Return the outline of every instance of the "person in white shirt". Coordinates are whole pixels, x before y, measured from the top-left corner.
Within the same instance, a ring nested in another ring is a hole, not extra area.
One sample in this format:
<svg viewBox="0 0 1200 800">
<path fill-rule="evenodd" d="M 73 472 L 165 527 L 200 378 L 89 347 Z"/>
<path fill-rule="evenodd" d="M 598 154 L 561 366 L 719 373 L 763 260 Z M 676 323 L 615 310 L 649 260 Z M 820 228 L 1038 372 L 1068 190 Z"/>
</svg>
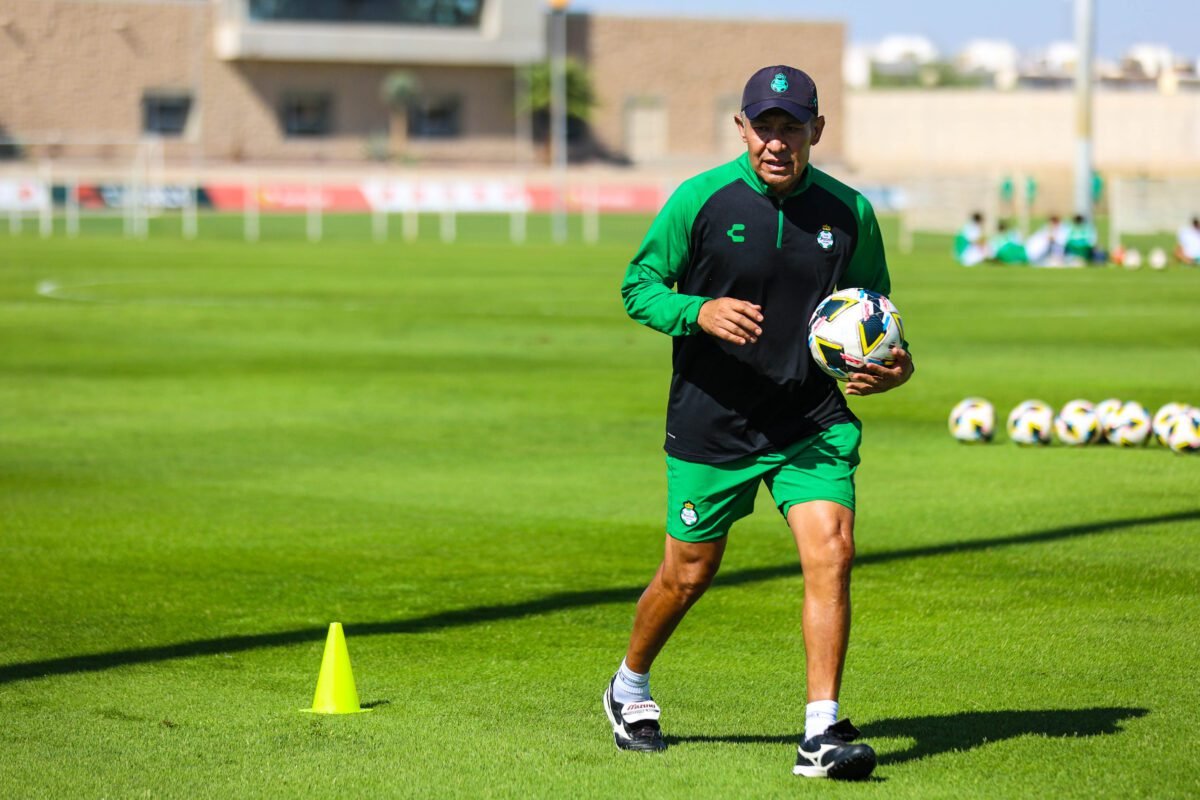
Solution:
<svg viewBox="0 0 1200 800">
<path fill-rule="evenodd" d="M 1182 225 L 1177 232 L 1177 244 L 1175 252 L 1176 257 L 1180 262 L 1191 265 L 1200 265 L 1200 217 L 1193 217 L 1190 225 Z"/>
<path fill-rule="evenodd" d="M 983 228 L 983 215 L 979 212 L 974 212 L 966 223 L 957 233 L 954 243 L 954 253 L 960 264 L 964 266 L 974 266 L 985 260 L 988 256 L 986 244 L 986 238 Z"/>
<path fill-rule="evenodd" d="M 1065 251 L 1067 239 L 1067 229 L 1058 215 L 1051 215 L 1044 226 L 1030 235 L 1025 244 L 1029 263 L 1044 266 L 1060 266 L 1064 263 Z"/>
</svg>

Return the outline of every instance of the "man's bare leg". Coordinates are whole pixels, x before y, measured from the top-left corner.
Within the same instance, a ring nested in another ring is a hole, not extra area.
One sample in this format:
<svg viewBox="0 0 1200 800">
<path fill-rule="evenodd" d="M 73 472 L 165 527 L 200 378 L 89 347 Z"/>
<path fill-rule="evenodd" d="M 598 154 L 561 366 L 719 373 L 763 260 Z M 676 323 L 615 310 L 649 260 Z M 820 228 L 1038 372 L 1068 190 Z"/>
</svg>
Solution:
<svg viewBox="0 0 1200 800">
<path fill-rule="evenodd" d="M 638 602 L 633 629 L 625 660 L 605 691 L 604 708 L 613 727 L 615 744 L 619 749 L 652 752 L 662 751 L 667 745 L 659 726 L 660 709 L 649 696 L 649 670 L 655 659 L 691 606 L 702 596 L 718 570 L 725 547 L 725 539 L 701 544 L 683 542 L 667 536 L 664 557 L 655 575 Z"/>
<path fill-rule="evenodd" d="M 657 656 L 687 612 L 708 588 L 720 565 L 727 541 L 726 537 L 711 542 L 689 543 L 667 536 L 664 557 L 654 577 L 638 601 L 635 619 L 625 662 L 629 669 L 639 673 L 647 673 Z"/>
<path fill-rule="evenodd" d="M 805 739 L 798 749 L 794 774 L 814 778 L 863 779 L 871 774 L 877 762 L 875 751 L 867 744 L 854 743 L 861 733 L 846 719 L 837 720 L 839 694 L 850 629 L 850 575 L 854 552 L 854 513 L 842 505 L 828 501 L 813 501 L 793 506 L 788 513 L 788 521 L 796 540 L 804 576 L 803 632 L 805 641 L 808 703 L 806 710 Z"/>
<path fill-rule="evenodd" d="M 842 505 L 829 501 L 814 501 L 795 505 L 788 511 L 787 520 L 796 540 L 804 576 L 803 631 L 806 655 L 807 701 L 837 700 L 846 656 L 851 617 L 850 576 L 854 552 L 854 512 Z"/>
</svg>

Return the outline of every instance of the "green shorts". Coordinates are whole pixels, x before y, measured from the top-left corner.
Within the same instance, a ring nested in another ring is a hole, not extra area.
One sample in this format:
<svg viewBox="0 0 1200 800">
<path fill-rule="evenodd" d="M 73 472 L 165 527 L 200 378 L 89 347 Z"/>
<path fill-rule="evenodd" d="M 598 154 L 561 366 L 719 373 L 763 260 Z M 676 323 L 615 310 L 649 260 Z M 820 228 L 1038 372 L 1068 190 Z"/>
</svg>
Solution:
<svg viewBox="0 0 1200 800">
<path fill-rule="evenodd" d="M 780 513 L 786 516 L 792 505 L 815 500 L 834 501 L 854 511 L 855 505 L 854 475 L 860 460 L 861 425 L 855 422 L 838 424 L 825 431 L 799 441 L 781 451 L 758 454 L 719 464 L 702 464 L 667 456 L 667 533 L 673 538 L 689 542 L 712 541 L 725 536 L 734 522 L 752 513 L 760 481 L 765 482 Z"/>
</svg>

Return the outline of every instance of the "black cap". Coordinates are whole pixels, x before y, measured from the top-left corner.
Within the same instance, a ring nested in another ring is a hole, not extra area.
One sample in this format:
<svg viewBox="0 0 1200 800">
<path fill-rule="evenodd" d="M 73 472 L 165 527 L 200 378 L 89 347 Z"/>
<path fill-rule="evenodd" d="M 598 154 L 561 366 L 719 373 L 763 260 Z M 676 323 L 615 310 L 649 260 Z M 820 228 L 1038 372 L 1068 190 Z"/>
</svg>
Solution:
<svg viewBox="0 0 1200 800">
<path fill-rule="evenodd" d="M 742 95 L 742 110 L 750 120 L 770 109 L 781 109 L 804 123 L 818 114 L 817 90 L 811 77 L 803 71 L 787 66 L 780 65 L 762 68 L 753 74 L 747 82 Z"/>
</svg>

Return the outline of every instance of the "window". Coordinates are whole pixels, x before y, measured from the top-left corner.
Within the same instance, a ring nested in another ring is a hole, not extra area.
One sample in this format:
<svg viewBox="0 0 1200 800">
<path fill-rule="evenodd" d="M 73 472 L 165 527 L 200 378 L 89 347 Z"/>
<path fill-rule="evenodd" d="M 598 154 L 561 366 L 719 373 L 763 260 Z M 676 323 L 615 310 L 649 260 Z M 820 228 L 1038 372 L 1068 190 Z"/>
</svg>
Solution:
<svg viewBox="0 0 1200 800">
<path fill-rule="evenodd" d="M 719 96 L 714 105 L 714 144 L 716 152 L 728 157 L 745 151 L 746 145 L 741 140 L 739 129 L 732 118 L 739 113 L 741 96 L 732 94 Z"/>
<path fill-rule="evenodd" d="M 627 98 L 625 103 L 624 138 L 626 155 L 634 162 L 650 162 L 664 157 L 668 152 L 668 127 L 667 108 L 661 97 L 638 95 Z"/>
<path fill-rule="evenodd" d="M 329 135 L 332 131 L 332 97 L 329 93 L 311 92 L 292 92 L 284 95 L 281 108 L 281 121 L 285 135 L 289 137 L 316 137 Z"/>
<path fill-rule="evenodd" d="M 408 132 L 410 136 L 418 138 L 453 138 L 461 135 L 461 100 L 457 97 L 444 97 L 433 99 L 417 99 L 411 106 L 408 113 Z"/>
<path fill-rule="evenodd" d="M 478 27 L 484 0 L 249 0 L 250 19 L 266 21 L 294 21 L 342 23 L 422 25 L 446 27 Z"/>
<path fill-rule="evenodd" d="M 190 94 L 152 91 L 144 94 L 142 100 L 143 121 L 142 132 L 167 136 L 181 136 L 185 131 L 192 100 Z"/>
</svg>

